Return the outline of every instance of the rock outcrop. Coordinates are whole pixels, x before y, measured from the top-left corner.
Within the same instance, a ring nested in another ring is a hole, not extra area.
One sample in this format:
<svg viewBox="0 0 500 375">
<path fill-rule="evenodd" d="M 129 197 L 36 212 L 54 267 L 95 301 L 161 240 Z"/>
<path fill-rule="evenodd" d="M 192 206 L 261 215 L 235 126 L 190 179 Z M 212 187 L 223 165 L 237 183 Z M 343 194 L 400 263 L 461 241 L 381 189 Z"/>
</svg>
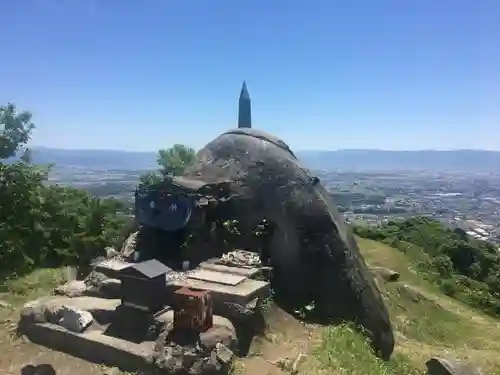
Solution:
<svg viewBox="0 0 500 375">
<path fill-rule="evenodd" d="M 387 360 L 393 351 L 394 339 L 388 313 L 376 284 L 361 255 L 355 240 L 343 217 L 338 213 L 335 204 L 319 179 L 302 166 L 288 146 L 281 140 L 254 129 L 236 129 L 219 136 L 199 151 L 196 164 L 189 168 L 181 178 L 174 178 L 174 185 L 211 195 L 225 195 L 226 202 L 216 215 L 238 221 L 241 234 L 240 243 L 249 250 L 253 248 L 249 234 L 264 219 L 273 225 L 272 235 L 269 242 L 270 258 L 273 268 L 273 288 L 277 294 L 297 305 L 305 306 L 313 302 L 317 313 L 326 318 L 339 318 L 352 320 L 366 328 L 370 335 L 377 354 Z M 213 253 L 206 256 L 221 256 Z"/>
<path fill-rule="evenodd" d="M 426 362 L 427 372 L 428 370 L 428 375 L 483 375 L 483 372 L 477 367 L 469 363 L 455 359 L 444 358 L 440 357 L 434 357 Z"/>
<path fill-rule="evenodd" d="M 386 282 L 393 282 L 398 281 L 400 277 L 400 273 L 385 267 L 370 267 L 371 271 L 372 271 L 373 275 L 380 278 Z"/>
<path fill-rule="evenodd" d="M 44 298 L 27 303 L 23 308 L 21 312 L 20 327 L 20 332 L 22 332 L 24 327 L 32 323 L 44 323 L 46 322 L 59 325 L 73 332 L 80 333 L 82 332 L 92 324 L 94 319 L 91 313 L 75 306 L 71 306 L 63 303 L 64 299 L 56 297 L 52 298 Z"/>
<path fill-rule="evenodd" d="M 58 323 L 61 326 L 73 332 L 79 333 L 83 332 L 86 328 L 92 324 L 93 320 L 92 314 L 86 311 L 65 305 L 63 305 L 59 311 L 60 319 Z"/>
</svg>

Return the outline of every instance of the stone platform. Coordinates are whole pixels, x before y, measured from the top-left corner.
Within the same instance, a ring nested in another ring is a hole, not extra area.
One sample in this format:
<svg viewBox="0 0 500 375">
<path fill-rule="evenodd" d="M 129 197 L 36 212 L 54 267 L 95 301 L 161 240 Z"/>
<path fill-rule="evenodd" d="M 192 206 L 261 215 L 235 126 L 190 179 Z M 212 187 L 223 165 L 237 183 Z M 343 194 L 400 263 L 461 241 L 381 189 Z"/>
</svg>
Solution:
<svg viewBox="0 0 500 375">
<path fill-rule="evenodd" d="M 72 298 L 59 296 L 42 298 L 26 305 L 21 314 L 21 319 L 19 327 L 20 333 L 24 334 L 34 343 L 84 359 L 94 363 L 103 364 L 110 366 L 117 366 L 126 371 L 136 371 L 146 369 L 149 365 L 148 359 L 151 355 L 155 344 L 155 341 L 143 342 L 138 344 L 103 334 L 113 319 L 115 310 L 120 304 L 120 300 L 106 299 L 85 296 Z M 91 313 L 94 319 L 93 324 L 81 333 L 73 332 L 55 323 L 50 315 L 63 305 L 72 308 L 83 310 Z"/>
<path fill-rule="evenodd" d="M 199 290 L 205 290 L 210 291 L 215 304 L 226 302 L 240 304 L 244 306 L 256 298 L 261 298 L 265 297 L 269 289 L 269 282 L 253 279 L 261 274 L 261 270 L 256 267 L 239 267 L 217 264 L 217 260 L 214 259 L 201 263 L 196 269 L 183 272 L 181 271 L 172 271 L 166 275 L 166 281 L 167 289 L 170 293 L 181 287 L 186 287 Z M 117 260 L 111 259 L 103 262 L 97 265 L 95 270 L 102 273 L 111 278 L 118 278 L 121 270 L 133 264 Z"/>
<path fill-rule="evenodd" d="M 47 323 L 34 323 L 24 328 L 24 332 L 31 341 L 37 344 L 75 356 L 94 363 L 102 364 L 113 367 L 116 366 L 122 370 L 132 372 L 148 370 L 151 366 L 150 359 L 154 349 L 155 342 L 144 342 L 139 344 L 102 334 L 100 330 L 90 330 L 81 334 L 72 332 L 55 324 Z"/>
<path fill-rule="evenodd" d="M 94 270 L 110 278 L 103 280 L 96 278 L 96 285 L 89 285 L 82 281 L 66 284 L 67 288 L 60 288 L 62 296 L 48 297 L 34 302 L 25 306 L 19 328 L 32 342 L 94 362 L 118 367 L 122 370 L 132 372 L 158 368 L 181 368 L 192 371 L 192 367 L 203 367 L 208 362 L 212 368 L 221 367 L 220 358 L 213 359 L 221 345 L 231 352 L 248 346 L 254 334 L 251 328 L 255 326 L 256 308 L 254 302 L 266 296 L 269 289 L 269 282 L 254 279 L 262 273 L 260 267 L 241 267 L 219 264 L 216 259 L 202 263 L 196 269 L 187 271 L 173 271 L 166 273 L 164 304 L 167 308 L 154 316 L 135 315 L 123 308 L 120 298 L 121 292 L 120 271 L 133 264 L 114 259 L 97 264 Z M 214 326 L 199 336 L 200 346 L 194 347 L 177 344 L 170 339 L 168 346 L 163 345 L 162 335 L 168 334 L 173 326 L 174 312 L 167 307 L 173 300 L 173 293 L 181 287 L 209 291 L 213 299 Z M 82 333 L 64 324 L 59 314 L 62 308 L 72 311 L 74 317 L 91 315 Z M 108 284 L 114 284 L 113 294 L 103 286 Z M 69 286 L 78 283 L 77 291 Z M 159 344 L 162 349 L 158 351 Z"/>
<path fill-rule="evenodd" d="M 151 337 L 141 342 L 134 342 L 107 334 L 107 330 L 117 317 L 120 300 L 101 299 L 94 297 L 76 297 L 72 298 L 56 296 L 43 298 L 27 305 L 21 315 L 20 333 L 24 334 L 34 343 L 84 359 L 94 363 L 115 367 L 128 372 L 146 371 L 157 368 L 153 362 L 158 336 Z M 94 323 L 82 333 L 73 332 L 51 321 L 50 314 L 63 305 L 90 312 L 94 317 Z M 218 316 L 214 316 L 214 327 L 200 335 L 200 341 L 204 347 L 214 348 L 218 341 L 231 348 L 237 343 L 236 331 L 232 323 L 228 319 Z M 174 315 L 171 309 L 157 315 L 154 319 L 158 325 L 164 327 L 163 332 L 169 332 Z"/>
</svg>

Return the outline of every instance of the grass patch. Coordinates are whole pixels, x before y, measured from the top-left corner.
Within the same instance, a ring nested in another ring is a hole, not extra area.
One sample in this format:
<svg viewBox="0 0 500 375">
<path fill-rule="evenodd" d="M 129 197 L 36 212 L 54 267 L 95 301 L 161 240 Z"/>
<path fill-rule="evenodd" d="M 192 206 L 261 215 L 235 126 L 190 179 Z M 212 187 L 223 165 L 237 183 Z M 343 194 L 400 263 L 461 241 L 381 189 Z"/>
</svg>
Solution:
<svg viewBox="0 0 500 375">
<path fill-rule="evenodd" d="M 443 294 L 437 286 L 423 279 L 414 267 L 420 255 L 411 251 L 404 253 L 385 244 L 367 239 L 357 238 L 359 246 L 365 259 L 369 265 L 389 268 L 400 273 L 400 281 L 396 282 L 379 283 L 391 317 L 396 339 L 396 348 L 390 361 L 384 362 L 375 357 L 364 337 L 347 324 L 326 328 L 314 353 L 321 366 L 321 373 L 364 375 L 413 375 L 426 373 L 425 362 L 433 356 L 453 357 L 465 360 L 480 367 L 487 373 L 500 375 L 500 325 L 498 320 Z"/>
<path fill-rule="evenodd" d="M 51 269 L 53 268 L 47 268 L 45 269 L 39 269 L 23 277 L 15 279 L 8 280 L 0 284 L 0 298 L 8 302 L 14 306 L 19 306 L 27 301 L 35 299 L 48 294 L 56 287 L 66 281 L 65 270 L 61 268 Z"/>
<path fill-rule="evenodd" d="M 367 262 L 372 265 L 390 268 L 400 273 L 400 282 L 394 283 L 385 283 L 382 287 L 387 296 L 386 303 L 389 310 L 394 328 L 410 339 L 423 343 L 439 345 L 448 347 L 462 345 L 477 349 L 496 347 L 500 351 L 500 334 L 499 321 L 450 297 L 445 296 L 437 286 L 421 278 L 412 267 L 418 256 L 414 254 L 405 254 L 400 251 L 385 244 L 367 239 L 357 238 L 361 252 Z M 419 298 L 419 302 L 415 302 L 412 293 L 413 289 Z M 410 285 L 409 289 L 403 288 L 405 284 Z"/>
<path fill-rule="evenodd" d="M 441 355 L 464 359 L 483 368 L 487 372 L 494 373 L 500 371 L 500 324 L 499 320 L 443 294 L 437 286 L 423 279 L 414 268 L 420 254 L 404 253 L 385 244 L 367 239 L 357 239 L 361 252 L 368 263 L 372 265 L 390 268 L 400 273 L 400 281 L 395 283 L 380 283 L 382 290 L 386 295 L 386 303 L 390 313 L 394 330 L 397 332 L 395 353 L 404 353 L 417 364 L 423 363 L 433 355 Z"/>
<path fill-rule="evenodd" d="M 442 307 L 435 301 L 428 298 L 416 289 L 401 283 L 390 283 L 386 285 L 386 289 L 388 296 L 387 304 L 390 312 L 394 328 L 408 338 L 417 340 L 421 342 L 430 344 L 445 343 L 449 345 L 458 343 L 468 336 L 468 332 L 471 328 L 463 317 Z"/>
<path fill-rule="evenodd" d="M 419 375 L 425 373 L 423 369 L 416 368 L 408 357 L 402 354 L 396 354 L 387 362 L 382 361 L 373 355 L 368 343 L 361 334 L 355 331 L 351 325 L 344 324 L 338 326 L 330 327 L 325 330 L 322 341 L 316 349 L 314 353 L 323 366 L 340 374 L 359 375 Z"/>
<path fill-rule="evenodd" d="M 408 251 L 406 254 L 380 242 L 358 237 L 355 237 L 360 249 L 360 250 L 366 262 L 373 266 L 383 267 L 392 269 L 400 273 L 401 278 L 412 285 L 419 286 L 423 288 L 434 292 L 438 291 L 438 288 L 429 282 L 426 281 L 418 274 L 415 263 L 419 260 L 420 255 L 415 252 Z"/>
</svg>

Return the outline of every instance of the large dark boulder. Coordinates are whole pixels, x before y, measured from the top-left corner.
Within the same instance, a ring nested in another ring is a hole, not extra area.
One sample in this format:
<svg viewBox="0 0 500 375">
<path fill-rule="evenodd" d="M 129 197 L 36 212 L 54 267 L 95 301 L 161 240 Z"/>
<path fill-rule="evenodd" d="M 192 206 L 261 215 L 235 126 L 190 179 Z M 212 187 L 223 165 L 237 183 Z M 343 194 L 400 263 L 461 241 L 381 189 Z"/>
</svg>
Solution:
<svg viewBox="0 0 500 375">
<path fill-rule="evenodd" d="M 281 140 L 254 129 L 235 129 L 219 136 L 199 151 L 197 163 L 188 169 L 179 180 L 181 185 L 189 181 L 200 181 L 200 186 L 221 186 L 231 198 L 225 212 L 227 217 L 238 220 L 244 242 L 246 233 L 251 233 L 256 224 L 265 219 L 273 224 L 274 229 L 270 243 L 270 259 L 274 269 L 273 284 L 279 294 L 302 305 L 314 302 L 315 310 L 323 316 L 333 319 L 349 319 L 363 326 L 369 334 L 376 352 L 381 358 L 388 359 L 393 351 L 394 339 L 388 313 L 380 293 L 361 255 L 350 229 L 338 212 L 328 193 L 317 178 L 302 166 L 288 146 Z"/>
</svg>

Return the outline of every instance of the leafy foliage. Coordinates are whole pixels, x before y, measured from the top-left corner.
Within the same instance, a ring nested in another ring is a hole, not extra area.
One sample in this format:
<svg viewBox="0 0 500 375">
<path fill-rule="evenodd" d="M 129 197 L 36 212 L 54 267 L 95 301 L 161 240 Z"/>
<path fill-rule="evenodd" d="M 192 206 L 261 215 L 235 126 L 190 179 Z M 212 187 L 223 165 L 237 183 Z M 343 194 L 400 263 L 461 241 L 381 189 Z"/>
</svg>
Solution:
<svg viewBox="0 0 500 375">
<path fill-rule="evenodd" d="M 446 228 L 439 222 L 423 217 L 416 217 L 403 221 L 392 221 L 380 227 L 375 228 L 361 227 L 355 228 L 356 233 L 361 237 L 372 239 L 386 243 L 408 254 L 418 261 L 418 268 L 421 273 L 440 287 L 443 292 L 448 295 L 479 308 L 492 315 L 500 315 L 500 254 L 493 244 L 468 237 L 462 230 L 453 230 Z"/>
<path fill-rule="evenodd" d="M 18 113 L 14 104 L 9 103 L 6 107 L 0 107 L 0 159 L 5 159 L 14 156 L 18 149 L 23 146 L 29 141 L 34 125 L 31 121 L 32 114 L 26 111 Z"/>
<path fill-rule="evenodd" d="M 157 161 L 161 169 L 161 172 L 164 176 L 169 175 L 181 175 L 185 170 L 188 167 L 194 163 L 196 159 L 196 154 L 194 149 L 188 147 L 180 144 L 175 144 L 173 147 L 166 149 L 159 150 L 158 154 Z"/>
<path fill-rule="evenodd" d="M 146 189 L 155 184 L 168 177 L 181 175 L 185 170 L 188 167 L 194 163 L 196 159 L 196 153 L 193 149 L 181 144 L 176 144 L 172 147 L 167 149 L 162 149 L 158 151 L 157 162 L 159 166 L 159 171 L 149 172 L 141 176 L 140 179 L 139 189 Z"/>
<path fill-rule="evenodd" d="M 162 180 L 162 176 L 156 172 L 148 172 L 142 175 L 141 174 L 139 186 L 141 188 L 146 188 L 151 186 L 161 181 Z"/>
<path fill-rule="evenodd" d="M 31 114 L 24 112 L 17 113 L 16 107 L 12 104 L 0 108 L 0 275 L 2 279 L 25 273 L 37 267 L 52 266 L 70 264 L 82 267 L 93 258 L 103 252 L 106 245 L 111 243 L 118 234 L 125 219 L 119 215 L 122 209 L 121 203 L 115 200 L 100 200 L 92 197 L 86 192 L 82 190 L 46 184 L 51 167 L 34 166 L 31 162 L 29 152 L 25 152 L 19 161 L 7 163 L 5 159 L 14 158 L 30 138 L 34 125 L 31 121 Z"/>
</svg>

